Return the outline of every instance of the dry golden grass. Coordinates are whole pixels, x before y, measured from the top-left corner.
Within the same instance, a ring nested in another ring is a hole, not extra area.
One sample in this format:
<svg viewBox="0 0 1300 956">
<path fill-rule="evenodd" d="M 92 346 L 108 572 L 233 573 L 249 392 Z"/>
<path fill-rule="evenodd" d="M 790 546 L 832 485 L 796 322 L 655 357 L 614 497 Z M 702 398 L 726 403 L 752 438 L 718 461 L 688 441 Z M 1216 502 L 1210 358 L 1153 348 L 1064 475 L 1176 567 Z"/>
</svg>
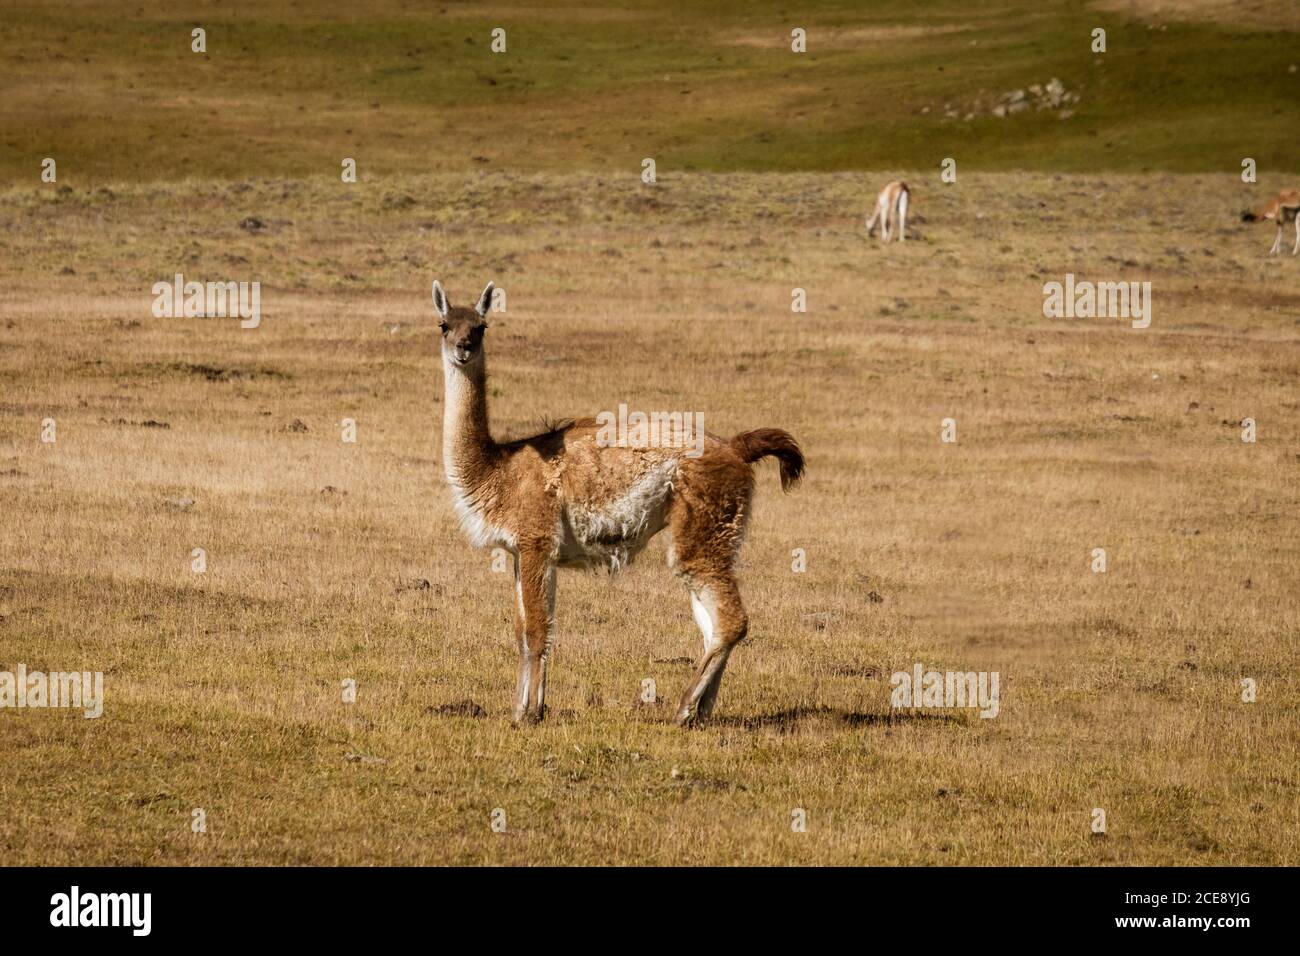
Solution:
<svg viewBox="0 0 1300 956">
<path fill-rule="evenodd" d="M 886 249 L 862 237 L 862 217 L 888 171 L 869 175 L 667 175 L 651 190 L 632 176 L 432 176 L 350 188 L 331 181 L 117 185 L 95 192 L 14 190 L 0 195 L 9 251 L 0 262 L 0 509 L 0 668 L 104 670 L 105 717 L 50 711 L 0 711 L 0 843 L 6 863 L 781 863 L 1296 864 L 1297 854 L 1297 383 L 1300 259 L 1264 257 L 1273 233 L 1232 219 L 1256 194 L 1223 178 L 963 176 L 950 187 L 914 170 L 916 238 Z M 441 378 L 427 294 L 435 275 L 464 303 L 493 277 L 509 294 L 488 338 L 495 430 L 518 435 L 542 418 L 617 408 L 701 410 L 711 431 L 784 426 L 805 444 L 810 472 L 798 494 L 782 496 L 772 465 L 763 465 L 742 578 L 753 625 L 729 667 L 713 726 L 686 733 L 666 723 L 700 645 L 684 593 L 664 567 L 661 541 L 621 578 L 562 574 L 548 722 L 518 731 L 507 720 L 514 673 L 508 581 L 460 537 L 439 472 Z M 891 712 L 889 674 L 913 665 L 1001 672 L 1001 715 Z M 1153 282 L 1154 323 L 1142 332 L 1113 320 L 1044 320 L 1041 285 L 1064 275 Z M 153 319 L 150 284 L 180 270 L 189 278 L 263 281 L 263 325 L 245 332 L 231 319 Z M 469 699 L 488 711 L 479 719 L 437 712 Z M 636 705 L 645 677 L 657 681 L 661 705 Z M 791 315 L 791 288 L 808 289 L 809 314 Z M 1090 834 L 1091 808 L 1106 808 L 1109 835 Z M 942 418 L 958 419 L 958 444 L 938 441 Z M 1093 547 L 1109 550 L 1107 574 L 1089 572 Z M 1258 443 L 1240 442 L 1241 418 L 1258 420 Z M 1240 702 L 1241 678 L 1258 680 L 1258 703 Z M 207 574 L 189 571 L 193 547 L 208 551 Z M 39 443 L 43 418 L 57 420 L 57 444 Z M 340 442 L 342 418 L 358 421 L 359 442 Z M 794 807 L 808 810 L 808 833 L 790 832 Z M 340 681 L 358 681 L 357 703 L 341 702 Z M 191 809 L 202 807 L 209 832 L 190 832 Z M 807 550 L 807 573 L 791 573 L 793 548 Z M 507 811 L 507 833 L 488 827 L 496 807 Z M 238 228 L 246 215 L 268 224 L 259 235 Z"/>
</svg>

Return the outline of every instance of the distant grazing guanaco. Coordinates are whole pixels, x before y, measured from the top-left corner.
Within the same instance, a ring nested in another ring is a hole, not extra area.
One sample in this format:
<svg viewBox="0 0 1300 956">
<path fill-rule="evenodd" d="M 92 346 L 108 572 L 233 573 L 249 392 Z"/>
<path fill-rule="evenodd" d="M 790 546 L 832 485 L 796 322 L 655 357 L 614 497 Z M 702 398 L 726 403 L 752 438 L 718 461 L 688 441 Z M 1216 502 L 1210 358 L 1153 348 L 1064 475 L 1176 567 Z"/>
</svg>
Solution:
<svg viewBox="0 0 1300 956">
<path fill-rule="evenodd" d="M 670 529 L 669 565 L 688 587 L 694 618 L 703 636 L 703 655 L 674 715 L 683 726 L 711 715 L 729 653 L 747 635 L 748 621 L 734 572 L 749 518 L 754 481 L 751 465 L 768 455 L 778 459 L 782 487 L 788 491 L 804 474 L 805 459 L 795 439 L 783 429 L 765 428 L 738 434 L 728 440 L 706 432 L 697 447 L 632 447 L 602 440 L 596 419 L 573 420 L 529 438 L 499 444 L 489 433 L 484 338 L 494 285 L 489 282 L 474 308 L 453 308 L 437 280 L 431 294 L 440 322 L 444 383 L 443 455 L 445 472 L 461 525 L 475 546 L 502 547 L 515 556 L 515 636 L 521 658 L 513 712 L 515 723 L 540 721 L 544 714 L 547 663 L 552 645 L 557 567 L 622 568 L 663 528 Z"/>
<path fill-rule="evenodd" d="M 902 181 L 891 181 L 880 191 L 874 211 L 867 223 L 867 235 L 869 236 L 878 221 L 880 226 L 880 237 L 882 242 L 888 242 L 890 238 L 891 222 L 897 222 L 899 242 L 905 240 L 906 219 L 910 193 L 909 187 Z"/>
<path fill-rule="evenodd" d="M 1248 210 L 1242 214 L 1243 221 L 1251 222 L 1258 221 L 1277 221 L 1277 234 L 1269 255 L 1276 254 L 1280 251 L 1284 225 L 1294 222 L 1296 229 L 1296 240 L 1293 249 L 1293 256 L 1300 252 L 1300 209 L 1300 190 L 1287 190 L 1280 193 L 1258 212 Z"/>
</svg>

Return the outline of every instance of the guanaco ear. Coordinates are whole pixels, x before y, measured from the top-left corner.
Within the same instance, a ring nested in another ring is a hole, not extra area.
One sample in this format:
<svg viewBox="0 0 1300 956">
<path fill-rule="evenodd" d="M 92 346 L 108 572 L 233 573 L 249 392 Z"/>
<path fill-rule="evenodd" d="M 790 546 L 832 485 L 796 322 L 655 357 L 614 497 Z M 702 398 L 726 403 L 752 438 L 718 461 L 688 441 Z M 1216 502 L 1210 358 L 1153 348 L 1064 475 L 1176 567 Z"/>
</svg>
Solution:
<svg viewBox="0 0 1300 956">
<path fill-rule="evenodd" d="M 482 317 L 486 317 L 487 313 L 491 307 L 494 288 L 494 283 L 489 281 L 475 307 L 475 311 Z"/>
<path fill-rule="evenodd" d="M 438 281 L 434 280 L 432 284 L 432 296 L 434 308 L 442 318 L 446 318 L 449 311 L 449 305 L 446 294 Z"/>
</svg>

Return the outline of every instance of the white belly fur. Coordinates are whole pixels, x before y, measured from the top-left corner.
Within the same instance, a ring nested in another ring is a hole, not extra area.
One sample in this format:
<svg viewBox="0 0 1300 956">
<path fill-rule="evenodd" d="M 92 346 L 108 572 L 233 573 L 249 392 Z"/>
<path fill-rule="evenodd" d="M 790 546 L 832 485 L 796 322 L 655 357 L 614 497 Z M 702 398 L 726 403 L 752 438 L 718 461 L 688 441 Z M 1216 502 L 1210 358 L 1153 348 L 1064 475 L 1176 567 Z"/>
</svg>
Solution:
<svg viewBox="0 0 1300 956">
<path fill-rule="evenodd" d="M 677 470 L 677 460 L 667 459 L 650 468 L 622 495 L 600 504 L 582 502 L 564 503 L 559 530 L 559 564 L 571 566 L 604 567 L 613 572 L 625 568 L 665 524 L 667 508 Z"/>
</svg>

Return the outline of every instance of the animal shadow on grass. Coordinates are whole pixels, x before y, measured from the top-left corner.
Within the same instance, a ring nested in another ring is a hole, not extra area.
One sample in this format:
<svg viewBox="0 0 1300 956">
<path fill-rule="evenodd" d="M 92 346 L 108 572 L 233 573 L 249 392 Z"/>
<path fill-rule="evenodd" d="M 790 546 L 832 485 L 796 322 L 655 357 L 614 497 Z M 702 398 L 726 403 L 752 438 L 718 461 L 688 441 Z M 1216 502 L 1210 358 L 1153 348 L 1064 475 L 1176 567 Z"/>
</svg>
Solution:
<svg viewBox="0 0 1300 956">
<path fill-rule="evenodd" d="M 962 724 L 966 721 L 954 714 L 907 710 L 880 713 L 849 710 L 822 705 L 805 705 L 757 715 L 714 716 L 705 726 L 728 727 L 751 731 L 773 728 L 783 733 L 793 732 L 801 721 L 811 719 L 838 722 L 850 727 L 889 726 L 921 722 L 930 722 Z"/>
<path fill-rule="evenodd" d="M 423 715 L 440 718 L 458 718 L 483 719 L 492 716 L 487 709 L 470 699 L 438 705 L 428 705 L 423 710 Z M 546 721 L 550 724 L 566 724 L 579 722 L 583 715 L 571 708 L 546 710 Z"/>
<path fill-rule="evenodd" d="M 881 713 L 849 710 L 822 705 L 804 705 L 764 714 L 748 715 L 716 716 L 699 726 L 703 729 L 711 727 L 732 728 L 750 731 L 775 729 L 782 733 L 792 733 L 802 720 L 830 721 L 852 727 L 891 726 L 920 722 L 963 724 L 965 719 L 955 714 L 926 712 L 913 709 Z M 423 710 L 426 715 L 445 718 L 456 717 L 479 719 L 489 716 L 487 710 L 470 699 L 436 706 L 428 706 Z M 662 700 L 653 705 L 645 707 L 647 723 L 667 723 L 671 715 Z M 581 715 L 570 708 L 547 712 L 547 720 L 553 723 L 570 723 L 581 719 Z"/>
</svg>

